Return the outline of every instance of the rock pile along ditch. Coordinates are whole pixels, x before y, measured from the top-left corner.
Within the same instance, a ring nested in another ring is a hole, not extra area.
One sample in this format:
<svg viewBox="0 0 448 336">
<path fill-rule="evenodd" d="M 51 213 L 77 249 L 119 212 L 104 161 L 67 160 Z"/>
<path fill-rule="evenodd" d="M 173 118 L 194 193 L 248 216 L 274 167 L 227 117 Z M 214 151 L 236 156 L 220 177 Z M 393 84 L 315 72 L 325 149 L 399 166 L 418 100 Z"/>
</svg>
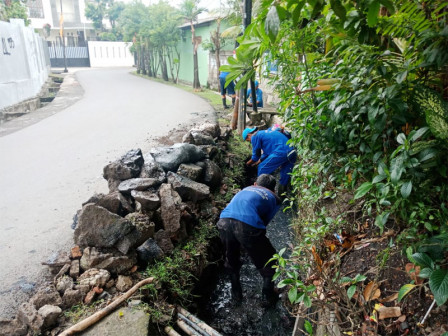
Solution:
<svg viewBox="0 0 448 336">
<path fill-rule="evenodd" d="M 222 267 L 222 250 L 214 228 L 220 212 L 237 189 L 223 182 L 222 167 L 243 167 L 245 160 L 227 152 L 231 131 L 216 124 L 204 124 L 184 135 L 183 142 L 172 146 L 155 148 L 145 155 L 139 149 L 131 150 L 122 157 L 104 167 L 103 176 L 108 182 L 109 194 L 94 194 L 74 216 L 74 245 L 70 251 L 61 251 L 45 263 L 52 275 L 36 292 L 30 301 L 21 304 L 15 320 L 0 320 L 0 335 L 25 335 L 29 334 L 58 335 L 76 322 L 107 306 L 141 280 L 151 276 L 155 277 L 154 283 L 143 287 L 113 314 L 85 331 L 83 335 L 126 334 L 132 329 L 132 335 L 163 334 L 161 326 L 174 323 L 176 303 L 186 305 L 212 326 L 228 335 L 287 335 L 292 328 L 288 313 L 278 303 L 276 308 L 262 309 L 260 305 L 261 282 L 257 272 L 246 258 L 242 273 L 245 300 L 241 306 L 235 307 L 229 299 L 229 283 Z M 289 241 L 286 214 L 280 213 L 274 220 L 268 235 L 279 250 Z M 191 305 L 190 295 L 196 283 L 195 293 L 203 295 Z M 209 264 L 216 265 L 211 276 Z M 207 290 L 198 291 L 204 283 Z M 118 319 L 119 325 L 112 323 Z M 135 313 L 142 310 L 145 314 Z"/>
</svg>

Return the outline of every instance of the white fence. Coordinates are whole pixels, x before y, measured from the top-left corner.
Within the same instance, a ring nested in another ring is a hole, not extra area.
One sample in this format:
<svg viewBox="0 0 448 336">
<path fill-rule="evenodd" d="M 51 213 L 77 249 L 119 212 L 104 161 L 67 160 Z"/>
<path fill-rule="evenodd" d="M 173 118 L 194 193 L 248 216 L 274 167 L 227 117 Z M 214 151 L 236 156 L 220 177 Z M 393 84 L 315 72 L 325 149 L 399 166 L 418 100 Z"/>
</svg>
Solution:
<svg viewBox="0 0 448 336">
<path fill-rule="evenodd" d="M 0 109 L 13 105 L 37 95 L 48 78 L 49 66 L 49 62 L 48 53 L 45 53 L 43 40 L 34 31 L 31 27 L 25 27 L 22 20 L 10 20 L 13 22 L 9 23 L 0 21 L 0 40 L 2 47 L 2 51 L 0 54 Z"/>
<path fill-rule="evenodd" d="M 89 41 L 88 46 L 90 59 L 90 63 L 91 67 L 107 67 L 134 66 L 134 57 L 129 50 L 131 43 L 121 42 L 93 41 Z"/>
</svg>

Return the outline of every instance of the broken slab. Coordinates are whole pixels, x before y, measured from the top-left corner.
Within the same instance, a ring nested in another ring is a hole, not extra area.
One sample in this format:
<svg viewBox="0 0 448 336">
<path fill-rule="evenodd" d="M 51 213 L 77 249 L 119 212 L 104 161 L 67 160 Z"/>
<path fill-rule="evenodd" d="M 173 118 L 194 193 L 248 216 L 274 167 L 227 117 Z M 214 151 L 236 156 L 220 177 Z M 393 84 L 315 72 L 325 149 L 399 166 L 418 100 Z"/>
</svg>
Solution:
<svg viewBox="0 0 448 336">
<path fill-rule="evenodd" d="M 179 143 L 169 147 L 161 147 L 153 149 L 150 152 L 156 162 L 166 171 L 177 171 L 178 167 L 183 163 L 191 163 L 199 161 L 203 159 L 205 155 L 200 148 L 194 145 L 185 143 Z"/>
<path fill-rule="evenodd" d="M 82 246 L 111 247 L 115 245 L 118 241 L 131 232 L 134 228 L 130 221 L 110 212 L 104 208 L 94 204 L 88 204 L 83 207 L 79 217 L 79 221 L 74 233 L 74 238 L 75 244 Z"/>
<path fill-rule="evenodd" d="M 206 199 L 210 196 L 210 188 L 206 185 L 192 180 L 186 177 L 177 174 L 172 172 L 167 173 L 168 182 L 172 185 L 174 190 L 179 194 L 183 201 L 191 201 L 195 202 Z"/>
<path fill-rule="evenodd" d="M 88 270 L 92 268 L 103 269 L 107 270 L 114 274 L 122 274 L 131 269 L 136 263 L 136 255 L 135 251 L 127 255 L 123 255 L 118 251 L 111 249 L 100 250 L 94 247 L 89 247 L 84 250 L 83 258 L 81 258 L 80 265 L 82 270 Z"/>
</svg>

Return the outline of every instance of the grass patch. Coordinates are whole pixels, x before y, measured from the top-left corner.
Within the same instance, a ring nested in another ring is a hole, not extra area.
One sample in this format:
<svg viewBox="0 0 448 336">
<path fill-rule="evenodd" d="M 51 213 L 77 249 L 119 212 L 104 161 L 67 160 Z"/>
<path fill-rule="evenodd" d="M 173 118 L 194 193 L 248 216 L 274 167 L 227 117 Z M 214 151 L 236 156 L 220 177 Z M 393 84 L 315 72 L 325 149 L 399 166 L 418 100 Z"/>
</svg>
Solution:
<svg viewBox="0 0 448 336">
<path fill-rule="evenodd" d="M 148 277 L 154 277 L 156 282 L 142 287 L 148 291 L 150 301 L 167 301 L 174 303 L 187 304 L 191 299 L 191 291 L 196 280 L 200 272 L 207 263 L 207 251 L 208 243 L 212 238 L 217 236 L 218 232 L 214 224 L 201 221 L 196 227 L 193 234 L 189 240 L 175 248 L 172 254 L 150 266 L 144 271 L 144 275 Z"/>
<path fill-rule="evenodd" d="M 207 101 L 216 111 L 222 109 L 222 101 L 221 96 L 218 92 L 208 89 L 202 87 L 201 91 L 194 90 L 192 86 L 186 85 L 181 83 L 177 84 L 170 81 L 165 81 L 160 78 L 156 78 L 141 74 L 138 74 L 136 71 L 131 74 L 147 79 L 167 85 L 173 86 L 183 90 L 197 95 L 201 97 Z"/>
</svg>

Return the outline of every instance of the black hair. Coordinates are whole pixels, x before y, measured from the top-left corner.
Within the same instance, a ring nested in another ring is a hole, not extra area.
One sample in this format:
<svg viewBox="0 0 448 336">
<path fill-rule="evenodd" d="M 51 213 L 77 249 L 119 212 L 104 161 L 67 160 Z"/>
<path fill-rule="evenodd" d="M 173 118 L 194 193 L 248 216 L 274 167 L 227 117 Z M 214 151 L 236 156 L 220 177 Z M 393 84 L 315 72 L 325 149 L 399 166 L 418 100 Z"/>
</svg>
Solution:
<svg viewBox="0 0 448 336">
<path fill-rule="evenodd" d="M 257 178 L 256 183 L 259 186 L 264 187 L 274 192 L 275 192 L 276 181 L 274 177 L 272 175 L 266 174 L 262 174 Z"/>
</svg>

